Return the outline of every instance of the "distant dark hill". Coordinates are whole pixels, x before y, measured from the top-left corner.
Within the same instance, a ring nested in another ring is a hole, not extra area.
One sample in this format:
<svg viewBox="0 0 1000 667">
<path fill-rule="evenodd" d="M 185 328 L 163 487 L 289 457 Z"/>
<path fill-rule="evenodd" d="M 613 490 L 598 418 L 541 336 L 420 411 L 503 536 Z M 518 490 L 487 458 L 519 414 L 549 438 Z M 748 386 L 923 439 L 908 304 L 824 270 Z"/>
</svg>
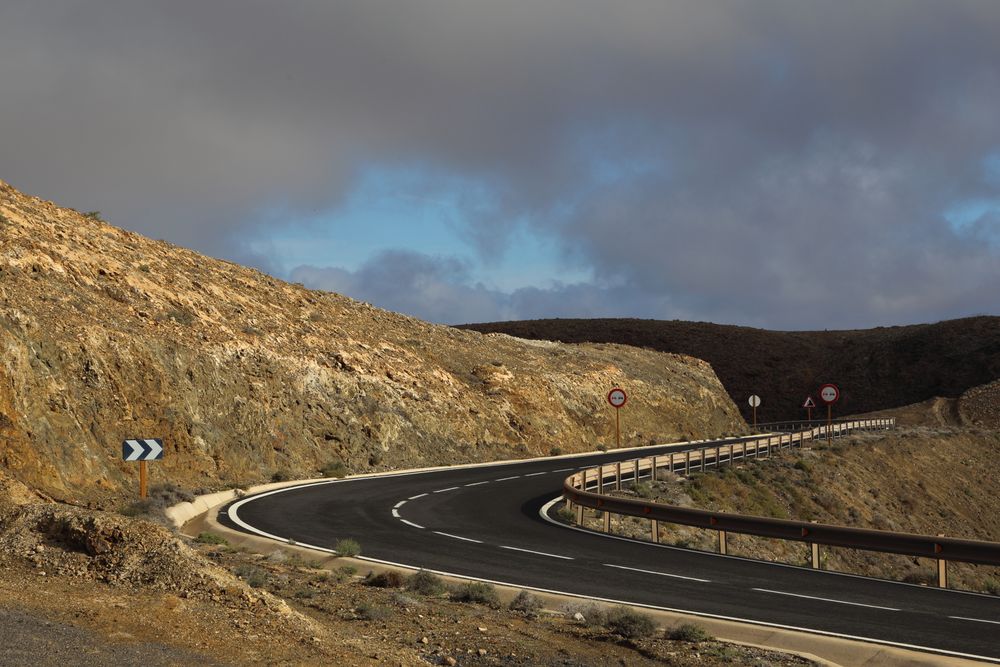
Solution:
<svg viewBox="0 0 1000 667">
<path fill-rule="evenodd" d="M 842 396 L 834 415 L 868 412 L 916 403 L 935 396 L 956 397 L 968 389 L 1000 378 L 1000 317 L 982 316 L 929 324 L 864 330 L 784 332 L 698 322 L 621 319 L 560 319 L 471 324 L 460 327 L 485 332 L 500 332 L 523 338 L 573 342 L 609 342 L 689 355 L 708 361 L 746 418 L 751 414 L 746 397 L 755 392 L 764 399 L 757 418 L 766 421 L 804 418 L 805 411 L 798 406 L 825 381 L 840 385 Z"/>
</svg>

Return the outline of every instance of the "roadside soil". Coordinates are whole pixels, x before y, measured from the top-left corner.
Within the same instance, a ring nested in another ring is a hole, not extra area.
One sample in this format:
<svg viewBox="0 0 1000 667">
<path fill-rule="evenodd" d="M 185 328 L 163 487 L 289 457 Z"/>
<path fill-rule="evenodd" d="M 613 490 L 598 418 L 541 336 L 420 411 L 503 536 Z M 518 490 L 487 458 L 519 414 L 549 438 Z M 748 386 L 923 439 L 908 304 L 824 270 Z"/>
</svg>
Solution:
<svg viewBox="0 0 1000 667">
<path fill-rule="evenodd" d="M 694 473 L 688 478 L 661 472 L 661 481 L 615 492 L 628 496 L 648 497 L 656 501 L 711 510 L 930 535 L 946 534 L 950 536 L 991 541 L 1000 540 L 1000 498 L 996 493 L 995 462 L 1000 455 L 1000 431 L 963 427 L 919 426 L 888 432 L 859 433 L 832 442 L 818 441 L 806 448 L 782 452 L 772 459 L 753 460 L 714 472 Z M 936 560 L 821 546 L 821 565 L 826 569 L 930 585 L 936 584 Z M 808 566 L 811 558 L 808 544 L 733 534 L 728 539 L 729 554 Z M 949 586 L 1000 595 L 1000 568 L 949 562 Z M 661 542 L 708 551 L 718 550 L 715 532 L 685 526 L 661 524 Z M 614 516 L 611 530 L 648 540 L 649 522 L 641 519 Z M 586 518 L 589 527 L 601 529 L 601 520 L 592 516 Z M 940 411 L 930 412 L 935 421 Z"/>
</svg>

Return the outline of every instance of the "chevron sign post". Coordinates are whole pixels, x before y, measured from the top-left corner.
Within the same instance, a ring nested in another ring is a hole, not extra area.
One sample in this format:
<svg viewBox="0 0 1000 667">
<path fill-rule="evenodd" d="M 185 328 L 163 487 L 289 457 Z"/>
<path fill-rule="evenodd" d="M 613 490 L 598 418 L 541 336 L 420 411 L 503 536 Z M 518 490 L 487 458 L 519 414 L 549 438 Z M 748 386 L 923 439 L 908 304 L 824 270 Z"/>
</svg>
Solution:
<svg viewBox="0 0 1000 667">
<path fill-rule="evenodd" d="M 140 465 L 140 498 L 144 500 L 147 496 L 147 461 L 154 460 L 159 460 L 163 458 L 163 444 L 161 439 L 131 439 L 123 441 L 122 446 L 123 461 L 138 461 Z"/>
</svg>

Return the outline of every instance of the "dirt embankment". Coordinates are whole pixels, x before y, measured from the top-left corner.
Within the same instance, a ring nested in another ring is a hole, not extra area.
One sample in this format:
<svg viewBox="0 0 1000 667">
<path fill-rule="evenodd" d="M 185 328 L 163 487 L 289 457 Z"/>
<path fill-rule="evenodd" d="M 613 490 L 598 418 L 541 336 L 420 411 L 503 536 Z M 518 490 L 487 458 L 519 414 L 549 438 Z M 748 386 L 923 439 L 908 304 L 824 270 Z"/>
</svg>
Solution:
<svg viewBox="0 0 1000 667">
<path fill-rule="evenodd" d="M 668 480 L 640 487 L 639 492 L 661 502 L 728 512 L 913 533 L 1000 541 L 1000 498 L 996 493 L 995 462 L 1000 455 L 1000 431 L 951 427 L 912 427 L 888 433 L 858 434 L 832 443 L 818 442 L 811 448 L 783 452 L 776 458 L 723 468 L 721 472 L 695 473 L 688 479 L 671 475 Z M 936 583 L 935 563 L 930 560 L 821 546 L 823 568 L 926 584 Z M 808 544 L 731 534 L 728 545 L 731 554 L 808 565 L 810 556 Z M 951 563 L 949 572 L 952 586 L 1000 594 L 1000 568 Z M 718 547 L 715 533 L 682 526 L 662 526 L 662 541 L 711 551 Z M 648 535 L 648 521 L 616 519 L 615 528 L 646 539 Z"/>
<path fill-rule="evenodd" d="M 631 445 L 741 431 L 745 426 L 708 363 L 691 358 L 614 345 L 567 346 L 435 326 L 330 293 L 318 292 L 103 224 L 97 219 L 21 194 L 0 182 L 0 376 L 0 465 L 28 484 L 60 499 L 97 500 L 134 493 L 136 465 L 121 462 L 121 440 L 136 437 L 163 437 L 166 457 L 151 466 L 152 483 L 173 481 L 188 489 L 237 486 L 284 477 L 306 477 L 338 465 L 357 471 L 499 459 L 591 449 L 612 437 L 612 413 L 604 397 L 613 385 L 626 386 L 632 399 L 623 415 L 624 444 Z"/>
</svg>

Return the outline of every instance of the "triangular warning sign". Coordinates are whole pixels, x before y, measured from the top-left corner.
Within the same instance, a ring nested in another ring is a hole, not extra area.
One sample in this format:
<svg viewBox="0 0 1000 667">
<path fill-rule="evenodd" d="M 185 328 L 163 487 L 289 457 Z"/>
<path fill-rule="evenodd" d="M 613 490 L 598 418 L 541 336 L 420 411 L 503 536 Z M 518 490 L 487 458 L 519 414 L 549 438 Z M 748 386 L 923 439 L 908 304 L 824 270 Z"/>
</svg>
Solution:
<svg viewBox="0 0 1000 667">
<path fill-rule="evenodd" d="M 805 408 L 812 408 L 816 407 L 816 405 L 812 397 L 808 396 L 805 401 L 802 407 Z"/>
</svg>

